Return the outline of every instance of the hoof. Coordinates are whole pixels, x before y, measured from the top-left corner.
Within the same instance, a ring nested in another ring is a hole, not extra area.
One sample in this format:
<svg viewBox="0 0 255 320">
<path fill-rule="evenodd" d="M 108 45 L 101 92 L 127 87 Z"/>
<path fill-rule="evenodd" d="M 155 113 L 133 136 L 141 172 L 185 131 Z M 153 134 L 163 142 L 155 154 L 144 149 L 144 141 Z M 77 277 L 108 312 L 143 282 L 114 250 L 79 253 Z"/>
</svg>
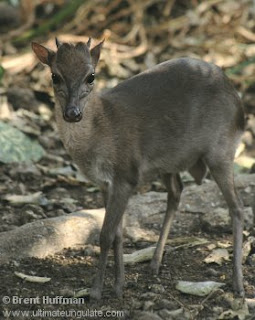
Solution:
<svg viewBox="0 0 255 320">
<path fill-rule="evenodd" d="M 117 298 L 121 300 L 123 299 L 123 286 L 118 284 L 115 284 L 114 286 L 114 290 Z"/>
<path fill-rule="evenodd" d="M 90 291 L 90 300 L 93 301 L 93 300 L 96 301 L 100 301 L 102 296 L 101 290 L 100 290 L 97 288 L 92 288 Z"/>
<path fill-rule="evenodd" d="M 245 296 L 245 292 L 244 289 L 243 284 L 242 282 L 238 283 L 235 283 L 234 281 L 233 285 L 233 289 L 235 297 L 242 298 L 246 297 Z"/>
<path fill-rule="evenodd" d="M 152 275 L 158 275 L 159 273 L 159 265 L 153 261 L 151 261 L 150 266 L 150 270 Z"/>
<path fill-rule="evenodd" d="M 234 296 L 238 298 L 245 298 L 245 292 L 243 288 L 239 290 L 234 290 Z"/>
</svg>

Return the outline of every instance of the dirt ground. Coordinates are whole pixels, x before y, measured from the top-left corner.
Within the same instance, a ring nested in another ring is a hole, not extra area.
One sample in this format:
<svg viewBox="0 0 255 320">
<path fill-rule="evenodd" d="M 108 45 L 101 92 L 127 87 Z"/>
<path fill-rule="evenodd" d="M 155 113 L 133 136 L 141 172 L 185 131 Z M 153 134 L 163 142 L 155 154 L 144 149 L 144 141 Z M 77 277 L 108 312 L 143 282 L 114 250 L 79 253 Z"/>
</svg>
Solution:
<svg viewBox="0 0 255 320">
<path fill-rule="evenodd" d="M 81 303 L 63 303 L 59 301 L 43 300 L 49 297 L 73 297 L 74 292 L 92 285 L 98 257 L 86 247 L 75 250 L 67 249 L 63 252 L 44 259 L 29 258 L 20 261 L 14 260 L 0 267 L 0 283 L 1 309 L 5 312 L 5 317 L 0 319 L 24 319 L 25 315 L 7 316 L 8 311 L 22 311 L 37 312 L 35 319 L 98 319 L 102 318 L 113 319 L 148 319 L 145 312 L 145 318 L 135 318 L 138 311 L 152 312 L 163 317 L 154 319 L 171 319 L 166 310 L 173 310 L 183 308 L 189 313 L 188 319 L 217 319 L 216 315 L 230 308 L 229 302 L 226 298 L 226 292 L 231 293 L 232 267 L 231 261 L 225 262 L 222 266 L 206 264 L 202 261 L 209 253 L 207 245 L 190 248 L 182 248 L 175 250 L 167 248 L 158 278 L 150 275 L 148 263 L 140 263 L 130 266 L 126 266 L 126 283 L 123 301 L 116 299 L 112 290 L 113 278 L 113 265 L 111 256 L 107 271 L 102 302 L 96 304 L 83 297 Z M 54 176 L 41 172 L 46 160 L 42 159 L 37 165 L 20 166 L 4 165 L 0 166 L 1 188 L 6 193 L 32 193 L 39 190 L 43 191 L 47 199 L 74 199 L 78 202 L 55 201 L 43 205 L 29 204 L 17 207 L 2 201 L 0 207 L 1 231 L 11 230 L 23 224 L 31 221 L 74 211 L 81 208 L 94 208 L 102 206 L 102 198 L 97 189 L 87 183 L 78 181 L 62 175 Z M 205 280 L 222 281 L 226 283 L 224 290 L 220 289 L 207 298 L 181 294 L 175 287 L 177 280 L 201 281 Z M 244 267 L 246 298 L 254 298 L 255 286 L 254 265 L 246 263 Z M 191 235 L 206 238 L 212 243 L 222 241 L 231 240 L 231 234 L 204 232 L 198 224 Z M 32 283 L 22 280 L 14 275 L 15 271 L 38 276 L 50 277 L 52 281 L 45 283 Z M 129 253 L 152 244 L 144 242 L 132 243 L 125 239 L 124 252 Z M 56 139 L 57 147 L 54 152 L 56 156 L 62 155 L 65 164 L 69 164 L 69 159 Z M 144 187 L 143 192 L 149 190 L 163 191 L 163 187 L 155 182 L 151 185 Z M 171 238 L 186 234 L 184 227 L 179 226 L 178 230 L 171 234 Z M 55 317 L 42 316 L 43 312 L 56 312 Z M 55 159 L 51 160 L 47 159 L 48 166 L 56 166 Z M 60 316 L 56 313 L 62 311 L 70 312 Z M 104 312 L 104 317 L 99 314 L 94 317 L 95 312 Z M 182 316 L 174 319 L 187 319 Z M 36 300 L 26 300 L 25 298 L 33 298 Z M 254 230 L 250 235 L 255 236 Z M 6 296 L 11 300 L 4 300 Z M 248 319 L 255 319 L 252 315 Z"/>
<path fill-rule="evenodd" d="M 26 305 L 25 303 L 16 304 L 12 303 L 3 306 L 4 310 L 53 310 L 72 310 L 81 311 L 92 310 L 125 311 L 124 319 L 134 319 L 134 311 L 146 309 L 158 312 L 164 308 L 163 298 L 171 301 L 171 307 L 177 309 L 183 306 L 192 312 L 201 309 L 198 315 L 194 316 L 194 319 L 211 319 L 214 308 L 228 309 L 229 305 L 226 300 L 222 299 L 221 291 L 214 294 L 204 303 L 204 297 L 193 297 L 179 293 L 175 288 L 175 281 L 181 279 L 188 279 L 192 281 L 198 281 L 209 278 L 216 281 L 226 277 L 227 291 L 231 291 L 231 262 L 221 267 L 214 267 L 214 272 L 201 262 L 206 253 L 190 249 L 186 249 L 165 255 L 159 276 L 153 278 L 148 272 L 148 264 L 140 264 L 130 267 L 126 267 L 126 286 L 123 302 L 113 298 L 112 285 L 112 275 L 113 271 L 111 266 L 107 268 L 106 286 L 103 295 L 102 303 L 92 304 L 84 297 L 84 304 L 77 305 L 51 304 L 42 304 L 43 296 L 55 297 L 60 296 L 68 297 L 75 290 L 92 285 L 92 276 L 95 272 L 96 259 L 91 257 L 84 257 L 84 251 L 67 251 L 63 254 L 56 255 L 45 260 L 27 259 L 17 263 L 13 262 L 1 268 L 1 296 L 20 297 L 40 297 L 40 303 Z M 51 277 L 52 281 L 44 285 L 24 282 L 13 275 L 16 270 L 26 273 L 31 273 Z M 245 266 L 244 273 L 246 281 L 251 286 L 255 286 L 254 275 L 254 268 L 250 266 Z M 77 319 L 77 317 L 54 317 L 54 319 Z M 125 252 L 136 248 L 125 246 Z M 108 319 L 117 319 L 123 317 L 113 316 Z M 252 292 L 248 292 L 247 297 L 252 297 Z M 160 285 L 157 293 L 156 283 Z M 221 239 L 216 236 L 214 238 L 218 240 Z M 89 320 L 89 317 L 82 317 Z"/>
</svg>

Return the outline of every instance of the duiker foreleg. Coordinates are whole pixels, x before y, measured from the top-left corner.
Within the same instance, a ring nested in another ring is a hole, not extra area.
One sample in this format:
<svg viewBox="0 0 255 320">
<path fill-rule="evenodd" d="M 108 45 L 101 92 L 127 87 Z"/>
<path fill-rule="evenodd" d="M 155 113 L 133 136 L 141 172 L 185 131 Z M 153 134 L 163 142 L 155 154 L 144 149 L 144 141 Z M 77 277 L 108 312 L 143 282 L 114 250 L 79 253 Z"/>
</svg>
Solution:
<svg viewBox="0 0 255 320">
<path fill-rule="evenodd" d="M 105 272 L 107 261 L 108 253 L 113 243 L 114 245 L 114 252 L 115 258 L 116 267 L 115 277 L 116 275 L 115 283 L 115 287 L 117 295 L 120 296 L 122 292 L 122 288 L 124 280 L 124 272 L 122 252 L 122 248 L 119 247 L 122 246 L 122 217 L 124 213 L 128 200 L 132 192 L 133 188 L 130 184 L 122 181 L 114 181 L 111 187 L 109 187 L 105 218 L 100 235 L 100 247 L 99 268 L 95 278 L 94 286 L 91 290 L 90 297 L 93 299 L 100 300 L 102 292 Z"/>
</svg>

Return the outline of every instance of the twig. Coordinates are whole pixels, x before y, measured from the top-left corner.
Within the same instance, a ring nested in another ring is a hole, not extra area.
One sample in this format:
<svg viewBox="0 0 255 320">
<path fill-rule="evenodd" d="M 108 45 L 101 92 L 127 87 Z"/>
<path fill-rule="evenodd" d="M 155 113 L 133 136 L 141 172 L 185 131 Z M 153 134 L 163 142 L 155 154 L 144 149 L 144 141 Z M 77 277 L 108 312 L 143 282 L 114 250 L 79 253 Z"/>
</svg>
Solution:
<svg viewBox="0 0 255 320">
<path fill-rule="evenodd" d="M 30 40 L 36 36 L 42 35 L 43 34 L 47 32 L 54 26 L 56 26 L 70 16 L 79 8 L 82 3 L 84 3 L 84 0 L 74 0 L 70 2 L 65 6 L 52 18 L 48 21 L 39 26 L 37 29 L 33 29 L 28 31 L 21 36 L 14 39 L 13 42 L 15 44 L 19 44 L 25 41 Z"/>
</svg>

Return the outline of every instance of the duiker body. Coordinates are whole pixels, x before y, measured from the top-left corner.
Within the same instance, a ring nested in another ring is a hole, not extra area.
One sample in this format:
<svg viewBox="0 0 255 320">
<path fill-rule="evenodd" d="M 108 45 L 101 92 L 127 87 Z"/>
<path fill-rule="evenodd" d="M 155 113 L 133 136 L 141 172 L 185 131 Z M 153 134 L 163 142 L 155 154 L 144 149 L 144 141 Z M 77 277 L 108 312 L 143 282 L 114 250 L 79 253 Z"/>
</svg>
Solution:
<svg viewBox="0 0 255 320">
<path fill-rule="evenodd" d="M 176 59 L 164 62 L 121 83 L 115 87 L 101 94 L 96 94 L 93 90 L 95 70 L 100 54 L 102 42 L 90 50 L 90 39 L 87 44 L 81 42 L 75 45 L 57 42 L 58 51 L 54 52 L 36 43 L 32 44 L 33 49 L 39 59 L 51 68 L 56 104 L 55 109 L 57 125 L 65 147 L 86 176 L 101 186 L 106 208 L 106 213 L 100 236 L 100 250 L 99 267 L 91 293 L 91 298 L 100 299 L 102 290 L 108 252 L 113 244 L 115 263 L 115 288 L 117 295 L 121 298 L 124 279 L 122 236 L 122 218 L 129 198 L 137 184 L 150 173 L 157 173 L 161 175 L 168 191 L 167 209 L 157 247 L 151 265 L 153 272 L 158 274 L 164 247 L 170 228 L 174 213 L 178 206 L 182 189 L 182 184 L 179 172 L 185 170 L 189 171 L 197 183 L 201 183 L 208 167 L 224 196 L 232 217 L 234 242 L 233 280 L 234 290 L 240 295 L 244 295 L 242 269 L 242 237 L 243 223 L 242 204 L 238 197 L 234 186 L 233 163 L 236 145 L 244 128 L 244 115 L 241 102 L 235 90 L 221 70 L 217 66 L 199 60 L 186 58 Z"/>
</svg>

